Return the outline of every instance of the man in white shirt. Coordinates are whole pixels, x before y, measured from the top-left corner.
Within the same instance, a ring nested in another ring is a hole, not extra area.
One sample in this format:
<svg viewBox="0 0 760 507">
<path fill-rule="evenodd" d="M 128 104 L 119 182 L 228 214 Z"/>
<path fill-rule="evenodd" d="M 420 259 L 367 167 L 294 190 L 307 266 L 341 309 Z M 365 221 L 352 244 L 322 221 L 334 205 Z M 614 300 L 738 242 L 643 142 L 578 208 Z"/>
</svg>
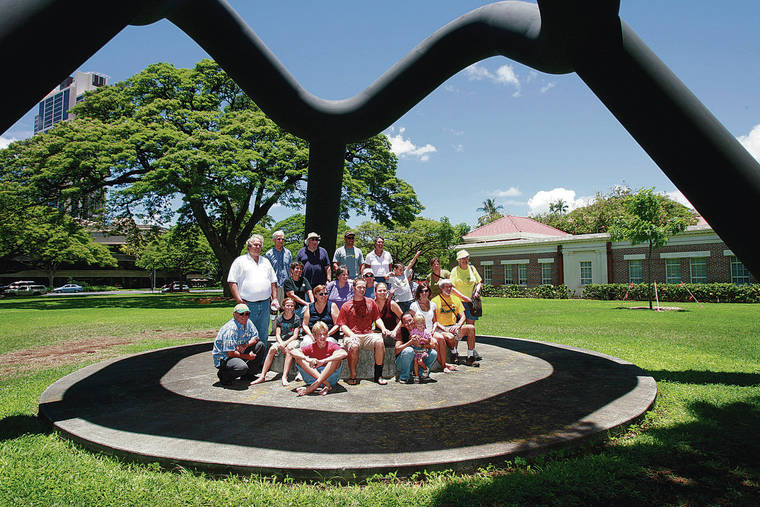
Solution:
<svg viewBox="0 0 760 507">
<path fill-rule="evenodd" d="M 268 336 L 270 310 L 275 311 L 279 309 L 279 302 L 277 298 L 277 277 L 271 264 L 261 253 L 264 238 L 260 235 L 255 234 L 246 242 L 248 253 L 239 257 L 233 262 L 228 275 L 228 281 L 233 298 L 239 303 L 247 304 L 250 310 L 250 319 L 257 330 L 259 336 L 264 337 Z M 262 340 L 266 348 L 268 340 Z"/>
<path fill-rule="evenodd" d="M 333 258 L 334 265 L 340 266 L 345 265 L 348 269 L 349 279 L 356 279 L 360 274 L 360 268 L 364 261 L 364 257 L 362 251 L 358 248 L 354 246 L 355 232 L 348 230 L 344 235 L 344 246 L 336 249 Z"/>
</svg>

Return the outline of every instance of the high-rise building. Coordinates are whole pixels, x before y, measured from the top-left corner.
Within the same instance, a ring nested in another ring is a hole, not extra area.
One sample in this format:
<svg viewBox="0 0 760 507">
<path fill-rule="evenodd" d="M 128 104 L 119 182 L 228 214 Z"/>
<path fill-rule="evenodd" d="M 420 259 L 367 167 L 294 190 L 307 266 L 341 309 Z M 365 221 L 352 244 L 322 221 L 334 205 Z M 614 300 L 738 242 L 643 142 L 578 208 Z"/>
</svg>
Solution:
<svg viewBox="0 0 760 507">
<path fill-rule="evenodd" d="M 34 128 L 34 134 L 47 131 L 57 122 L 68 120 L 70 116 L 69 109 L 82 100 L 85 92 L 107 85 L 108 76 L 96 73 L 77 71 L 74 76 L 70 76 L 40 101 L 38 113 L 35 117 Z"/>
</svg>

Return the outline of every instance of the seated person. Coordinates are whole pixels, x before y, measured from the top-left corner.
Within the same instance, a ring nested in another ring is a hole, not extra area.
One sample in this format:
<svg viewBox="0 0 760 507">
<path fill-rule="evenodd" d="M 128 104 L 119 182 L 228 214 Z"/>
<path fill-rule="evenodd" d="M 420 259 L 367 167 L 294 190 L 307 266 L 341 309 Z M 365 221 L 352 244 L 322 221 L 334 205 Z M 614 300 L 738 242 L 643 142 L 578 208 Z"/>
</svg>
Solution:
<svg viewBox="0 0 760 507">
<path fill-rule="evenodd" d="M 413 271 L 412 269 L 422 251 L 418 251 L 406 267 L 401 263 L 398 262 L 393 265 L 393 269 L 388 278 L 388 285 L 393 301 L 397 302 L 403 312 L 408 311 L 414 299 L 414 297 L 411 285 Z"/>
<path fill-rule="evenodd" d="M 374 274 L 370 268 L 365 268 L 362 272 L 362 279 L 365 281 L 366 287 L 364 296 L 371 299 L 375 299 L 375 283 L 376 279 Z"/>
<path fill-rule="evenodd" d="M 310 282 L 303 276 L 303 265 L 300 261 L 295 261 L 290 264 L 290 277 L 284 281 L 283 288 L 286 297 L 293 299 L 296 305 L 295 315 L 301 318 L 305 309 L 314 299 Z"/>
<path fill-rule="evenodd" d="M 348 354 L 348 363 L 350 371 L 350 377 L 345 381 L 350 385 L 358 384 L 356 371 L 360 349 L 373 350 L 375 363 L 374 372 L 374 381 L 381 385 L 388 384 L 382 375 L 385 353 L 383 337 L 389 333 L 383 322 L 375 301 L 364 296 L 366 289 L 366 283 L 363 278 L 354 280 L 354 295 L 352 300 L 344 304 L 339 313 L 337 324 L 340 325 L 344 338 L 344 346 Z M 381 330 L 382 334 L 371 332 L 373 323 Z"/>
<path fill-rule="evenodd" d="M 401 325 L 396 334 L 394 347 L 396 356 L 395 364 L 399 377 L 399 382 L 410 384 L 414 383 L 414 379 L 410 377 L 410 372 L 415 354 L 415 347 L 423 347 L 418 337 L 412 334 L 415 328 L 415 320 L 410 311 L 402 314 Z M 423 360 L 428 371 L 437 358 L 437 354 L 434 348 L 428 349 L 428 357 Z M 431 340 L 430 347 L 433 343 Z"/>
<path fill-rule="evenodd" d="M 341 375 L 341 362 L 347 355 L 346 351 L 335 343 L 327 341 L 327 325 L 323 322 L 317 322 L 311 330 L 315 342 L 303 346 L 299 349 L 290 349 L 288 354 L 295 359 L 297 367 L 308 387 L 297 387 L 297 396 L 303 396 L 313 392 L 322 386 L 319 391 L 319 395 L 326 395 L 337 383 Z"/>
<path fill-rule="evenodd" d="M 455 363 L 458 362 L 457 343 L 460 338 L 467 340 L 467 358 L 465 364 L 468 366 L 478 367 L 479 363 L 474 359 L 475 337 L 475 329 L 473 325 L 465 323 L 465 317 L 464 307 L 460 299 L 456 296 L 452 294 L 453 284 L 449 279 L 441 279 L 438 283 L 441 293 L 431 301 L 436 304 L 435 317 L 437 322 L 437 326 L 445 333 L 450 333 L 454 337 L 453 341 L 449 344 Z"/>
<path fill-rule="evenodd" d="M 419 345 L 412 343 L 412 347 L 414 350 L 414 376 L 418 378 L 421 382 L 423 378 L 428 378 L 430 370 L 423 361 L 429 357 L 427 349 L 435 348 L 432 333 L 425 328 L 425 318 L 422 314 L 414 316 L 415 327 L 410 334 L 417 339 Z M 419 370 L 420 366 L 423 370 L 423 375 L 420 375 Z"/>
<path fill-rule="evenodd" d="M 317 322 L 324 322 L 328 327 L 328 341 L 338 343 L 339 334 L 339 327 L 336 323 L 339 312 L 339 309 L 335 303 L 331 303 L 328 299 L 328 292 L 326 286 L 321 284 L 314 288 L 315 301 L 308 306 L 304 312 L 302 322 L 302 328 L 301 332 L 303 336 L 301 346 L 313 343 L 312 329 Z"/>
<path fill-rule="evenodd" d="M 301 326 L 301 320 L 295 313 L 295 301 L 291 298 L 287 297 L 282 301 L 283 309 L 281 315 L 278 316 L 275 322 L 275 332 L 276 342 L 268 351 L 261 376 L 251 384 L 258 384 L 266 381 L 266 375 L 270 368 L 274 359 L 278 352 L 285 354 L 285 357 L 281 381 L 283 386 L 289 385 L 288 376 L 292 362 L 292 358 L 288 353 L 289 349 L 297 348 L 300 344 L 298 339 Z"/>
<path fill-rule="evenodd" d="M 352 284 L 349 280 L 348 269 L 344 265 L 335 267 L 334 271 L 335 275 L 334 279 L 328 283 L 326 287 L 328 294 L 328 301 L 337 305 L 338 311 L 342 306 L 343 304 L 351 299 L 353 295 L 353 288 Z"/>
<path fill-rule="evenodd" d="M 218 370 L 217 375 L 222 385 L 230 385 L 234 379 L 241 377 L 245 380 L 253 380 L 255 376 L 261 369 L 266 348 L 263 343 L 259 340 L 256 328 L 250 320 L 250 311 L 247 305 L 242 303 L 236 305 L 233 310 L 233 318 L 221 327 L 214 342 L 212 352 L 214 364 Z"/>
</svg>

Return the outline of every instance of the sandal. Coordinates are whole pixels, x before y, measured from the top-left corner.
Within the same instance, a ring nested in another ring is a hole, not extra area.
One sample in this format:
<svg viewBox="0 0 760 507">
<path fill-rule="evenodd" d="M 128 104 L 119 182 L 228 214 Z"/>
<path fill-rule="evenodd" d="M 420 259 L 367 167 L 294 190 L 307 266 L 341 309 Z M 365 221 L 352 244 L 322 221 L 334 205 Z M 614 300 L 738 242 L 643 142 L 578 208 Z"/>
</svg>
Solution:
<svg viewBox="0 0 760 507">
<path fill-rule="evenodd" d="M 349 385 L 350 385 L 354 386 L 358 384 L 358 382 L 357 378 L 353 377 L 346 379 L 346 383 Z"/>
</svg>

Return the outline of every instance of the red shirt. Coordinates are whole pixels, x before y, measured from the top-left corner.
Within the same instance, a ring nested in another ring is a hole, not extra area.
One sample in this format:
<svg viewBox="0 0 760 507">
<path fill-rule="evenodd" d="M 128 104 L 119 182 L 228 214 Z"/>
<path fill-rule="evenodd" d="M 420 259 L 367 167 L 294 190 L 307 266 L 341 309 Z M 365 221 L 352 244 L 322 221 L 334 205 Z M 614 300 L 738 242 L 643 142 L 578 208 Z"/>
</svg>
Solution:
<svg viewBox="0 0 760 507">
<path fill-rule="evenodd" d="M 336 351 L 341 349 L 340 345 L 327 341 L 325 347 L 321 348 L 317 347 L 316 343 L 311 343 L 300 348 L 303 354 L 310 358 L 317 359 L 325 359 L 329 357 Z"/>
<path fill-rule="evenodd" d="M 348 326 L 351 331 L 356 334 L 367 334 L 372 332 L 372 323 L 376 321 L 380 317 L 380 313 L 374 300 L 364 297 L 362 301 L 353 299 L 345 303 L 341 308 L 336 324 L 340 326 L 344 325 Z"/>
</svg>

